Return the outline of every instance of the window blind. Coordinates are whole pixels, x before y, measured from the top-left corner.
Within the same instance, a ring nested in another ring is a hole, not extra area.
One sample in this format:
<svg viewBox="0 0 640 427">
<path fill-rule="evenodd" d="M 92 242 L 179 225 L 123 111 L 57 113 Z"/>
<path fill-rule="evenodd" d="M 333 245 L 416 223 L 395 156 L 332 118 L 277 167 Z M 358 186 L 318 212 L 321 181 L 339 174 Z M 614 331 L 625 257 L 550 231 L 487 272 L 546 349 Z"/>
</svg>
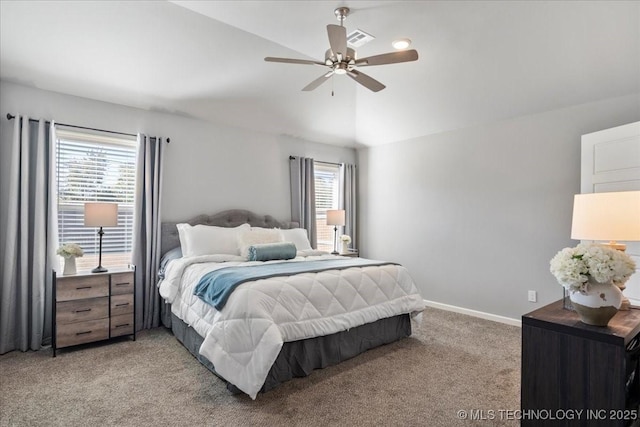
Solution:
<svg viewBox="0 0 640 427">
<path fill-rule="evenodd" d="M 77 260 L 79 269 L 96 267 L 99 239 L 96 227 L 84 227 L 84 202 L 109 202 L 118 204 L 118 226 L 105 228 L 102 249 L 102 265 L 107 266 L 122 266 L 130 263 L 133 239 L 133 217 L 136 170 L 136 140 L 131 137 L 115 137 L 56 129 L 56 145 L 58 204 L 58 230 L 60 243 L 76 243 L 82 247 L 85 255 Z"/>
<path fill-rule="evenodd" d="M 326 225 L 326 210 L 338 209 L 339 201 L 339 189 L 340 169 L 340 165 L 324 164 L 317 162 L 314 166 L 315 200 L 316 206 L 317 249 L 323 250 L 332 251 L 334 242 L 334 233 L 333 226 Z"/>
</svg>

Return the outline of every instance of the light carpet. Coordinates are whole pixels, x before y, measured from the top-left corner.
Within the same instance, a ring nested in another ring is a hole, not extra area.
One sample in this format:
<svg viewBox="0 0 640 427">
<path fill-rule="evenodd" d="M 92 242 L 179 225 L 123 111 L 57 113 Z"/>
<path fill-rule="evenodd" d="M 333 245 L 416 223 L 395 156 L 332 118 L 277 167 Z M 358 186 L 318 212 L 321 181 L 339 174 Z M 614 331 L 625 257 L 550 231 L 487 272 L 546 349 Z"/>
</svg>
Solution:
<svg viewBox="0 0 640 427">
<path fill-rule="evenodd" d="M 141 332 L 135 342 L 127 339 L 60 350 L 54 359 L 50 350 L 23 353 L 15 352 L 0 356 L 0 426 L 78 426 L 101 425 L 134 426 L 343 426 L 482 426 L 519 425 L 512 412 L 520 408 L 520 328 L 450 312 L 429 308 L 424 313 L 423 322 L 411 337 L 373 350 L 335 366 L 315 371 L 308 377 L 290 381 L 269 392 L 260 394 L 254 402 L 245 395 L 230 395 L 223 382 L 205 368 L 163 327 Z"/>
</svg>

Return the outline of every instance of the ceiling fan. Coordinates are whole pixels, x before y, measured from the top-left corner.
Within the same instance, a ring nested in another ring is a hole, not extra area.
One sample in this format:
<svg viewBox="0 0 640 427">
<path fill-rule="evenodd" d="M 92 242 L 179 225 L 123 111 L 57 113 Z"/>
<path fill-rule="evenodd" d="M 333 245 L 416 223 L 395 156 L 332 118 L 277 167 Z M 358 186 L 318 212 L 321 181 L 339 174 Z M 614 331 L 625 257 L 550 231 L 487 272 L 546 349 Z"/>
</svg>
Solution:
<svg viewBox="0 0 640 427">
<path fill-rule="evenodd" d="M 355 69 L 359 67 L 390 64 L 414 61 L 418 59 L 418 54 L 415 49 L 388 53 L 357 59 L 355 50 L 347 46 L 346 28 L 342 24 L 349 13 L 350 9 L 346 7 L 339 7 L 334 12 L 341 25 L 328 25 L 327 29 L 330 48 L 325 52 L 325 62 L 300 59 L 269 57 L 264 57 L 265 61 L 295 64 L 316 65 L 328 67 L 329 71 L 310 83 L 301 90 L 306 91 L 312 91 L 318 87 L 334 74 L 341 75 L 346 74 L 360 84 L 374 92 L 378 92 L 387 86 L 365 74 Z"/>
</svg>

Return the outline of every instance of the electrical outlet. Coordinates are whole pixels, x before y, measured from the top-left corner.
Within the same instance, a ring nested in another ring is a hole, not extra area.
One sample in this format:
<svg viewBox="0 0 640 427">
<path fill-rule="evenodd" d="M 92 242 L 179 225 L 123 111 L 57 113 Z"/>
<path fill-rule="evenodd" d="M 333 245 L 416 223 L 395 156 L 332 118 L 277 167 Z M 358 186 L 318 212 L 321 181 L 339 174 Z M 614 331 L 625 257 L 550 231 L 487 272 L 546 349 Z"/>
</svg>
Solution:
<svg viewBox="0 0 640 427">
<path fill-rule="evenodd" d="M 529 290 L 528 293 L 528 301 L 531 302 L 537 302 L 537 292 L 534 290 Z"/>
</svg>

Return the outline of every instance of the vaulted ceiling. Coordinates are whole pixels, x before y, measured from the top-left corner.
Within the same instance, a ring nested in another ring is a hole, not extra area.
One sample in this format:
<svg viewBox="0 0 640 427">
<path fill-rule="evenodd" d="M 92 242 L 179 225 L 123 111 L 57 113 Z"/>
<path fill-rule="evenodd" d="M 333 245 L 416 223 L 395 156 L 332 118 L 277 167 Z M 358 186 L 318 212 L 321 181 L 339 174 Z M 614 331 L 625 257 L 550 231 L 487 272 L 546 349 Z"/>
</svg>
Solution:
<svg viewBox="0 0 640 427">
<path fill-rule="evenodd" d="M 640 93 L 640 2 L 592 1 L 223 1 L 0 1 L 0 79 L 97 100 L 194 117 L 209 121 L 338 145 L 357 146 L 382 144 L 613 97 Z M 311 93 L 300 89 L 324 72 L 321 67 L 263 62 L 265 55 L 321 60 L 328 45 L 325 25 L 337 23 L 333 10 L 344 5 L 353 10 L 345 22 L 348 32 L 360 28 L 377 38 L 357 49 L 359 58 L 392 51 L 391 41 L 407 36 L 421 56 L 417 62 L 370 67 L 364 71 L 388 87 L 375 94 L 345 76 L 335 76 Z"/>
</svg>

